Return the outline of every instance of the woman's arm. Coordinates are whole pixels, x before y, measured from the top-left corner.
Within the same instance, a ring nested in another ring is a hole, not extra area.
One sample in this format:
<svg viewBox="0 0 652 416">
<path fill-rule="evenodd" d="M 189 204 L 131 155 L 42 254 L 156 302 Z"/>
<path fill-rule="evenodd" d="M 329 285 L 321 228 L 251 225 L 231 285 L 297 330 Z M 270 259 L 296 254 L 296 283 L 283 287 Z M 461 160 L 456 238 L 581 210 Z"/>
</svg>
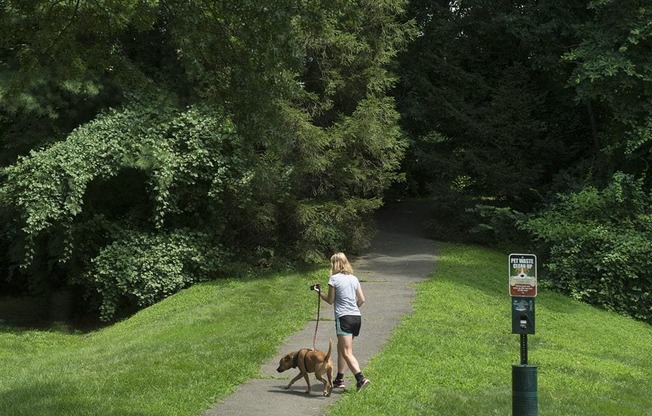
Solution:
<svg viewBox="0 0 652 416">
<path fill-rule="evenodd" d="M 357 306 L 360 307 L 365 303 L 365 297 L 361 285 L 358 285 L 358 287 L 356 291 L 357 302 Z"/>
<path fill-rule="evenodd" d="M 333 286 L 329 285 L 328 286 L 328 291 L 326 295 L 324 293 L 320 288 L 318 292 L 321 298 L 326 302 L 331 305 L 334 303 L 335 295 L 335 290 Z"/>
</svg>

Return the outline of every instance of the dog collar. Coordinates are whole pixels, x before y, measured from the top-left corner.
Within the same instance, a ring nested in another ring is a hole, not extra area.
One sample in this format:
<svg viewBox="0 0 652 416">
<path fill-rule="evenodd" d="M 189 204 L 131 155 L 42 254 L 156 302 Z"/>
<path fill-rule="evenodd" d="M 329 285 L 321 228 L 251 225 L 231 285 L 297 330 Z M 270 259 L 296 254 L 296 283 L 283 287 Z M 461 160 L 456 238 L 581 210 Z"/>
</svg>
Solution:
<svg viewBox="0 0 652 416">
<path fill-rule="evenodd" d="M 298 366 L 298 362 L 300 354 L 300 352 L 304 350 L 305 349 L 300 349 L 295 355 L 293 361 L 293 367 L 291 368 L 297 368 Z"/>
</svg>

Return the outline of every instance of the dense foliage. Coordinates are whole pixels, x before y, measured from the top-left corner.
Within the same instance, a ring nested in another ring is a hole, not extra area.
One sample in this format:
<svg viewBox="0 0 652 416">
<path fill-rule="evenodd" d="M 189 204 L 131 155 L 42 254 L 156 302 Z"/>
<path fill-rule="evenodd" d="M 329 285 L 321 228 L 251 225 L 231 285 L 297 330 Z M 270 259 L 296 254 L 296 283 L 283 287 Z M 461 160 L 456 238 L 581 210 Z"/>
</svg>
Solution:
<svg viewBox="0 0 652 416">
<path fill-rule="evenodd" d="M 618 172 L 607 187 L 600 190 L 593 187 L 588 187 L 574 193 L 563 195 L 548 208 L 541 211 L 524 223 L 523 227 L 543 243 L 547 256 L 544 261 L 549 272 L 547 281 L 553 287 L 578 299 L 638 318 L 652 324 L 652 210 L 652 194 L 644 189 L 643 182 Z"/>
<path fill-rule="evenodd" d="M 182 1 L 56 2 L 36 1 L 2 1 L 2 33 L 0 37 L 0 139 L 3 143 L 2 216 L 6 218 L 2 241 L 6 248 L 2 264 L 14 288 L 26 285 L 43 296 L 60 287 L 81 285 L 88 299 L 96 299 L 106 320 L 132 305 L 146 306 L 196 280 L 218 276 L 243 265 L 268 266 L 279 260 L 320 261 L 333 250 L 359 251 L 370 240 L 369 215 L 381 204 L 385 188 L 399 178 L 398 167 L 404 149 L 393 101 L 386 93 L 394 81 L 388 65 L 409 34 L 410 25 L 397 22 L 404 1 L 221 1 Z"/>
<path fill-rule="evenodd" d="M 128 0 L 100 2 L 29 0 L 0 0 L 0 164 L 0 196 L 2 288 L 48 296 L 53 290 L 71 286 L 108 318 L 131 306 L 145 306 L 192 282 L 250 267 L 297 261 L 316 262 L 334 250 L 360 251 L 372 236 L 371 215 L 389 197 L 429 196 L 434 200 L 431 232 L 439 239 L 535 246 L 555 287 L 585 300 L 647 320 L 651 287 L 646 265 L 652 149 L 652 8 L 637 0 L 591 0 L 380 0 L 225 0 Z M 571 268 L 575 263 L 594 268 L 581 276 Z M 630 279 L 624 283 L 615 270 L 626 265 Z"/>
<path fill-rule="evenodd" d="M 652 137 L 652 60 L 652 9 L 639 1 L 592 0 L 573 2 L 555 0 L 441 1 L 410 1 L 408 15 L 415 18 L 419 34 L 399 58 L 401 79 L 394 92 L 402 117 L 402 124 L 411 142 L 404 164 L 408 180 L 394 189 L 402 195 L 432 195 L 435 201 L 432 234 L 445 239 L 506 244 L 536 251 L 545 259 L 543 273 L 560 290 L 593 303 L 650 321 L 650 297 L 652 286 L 649 271 L 646 216 L 652 209 L 649 195 L 652 179 L 649 173 Z M 613 193 L 622 188 L 635 190 L 616 198 Z"/>
</svg>

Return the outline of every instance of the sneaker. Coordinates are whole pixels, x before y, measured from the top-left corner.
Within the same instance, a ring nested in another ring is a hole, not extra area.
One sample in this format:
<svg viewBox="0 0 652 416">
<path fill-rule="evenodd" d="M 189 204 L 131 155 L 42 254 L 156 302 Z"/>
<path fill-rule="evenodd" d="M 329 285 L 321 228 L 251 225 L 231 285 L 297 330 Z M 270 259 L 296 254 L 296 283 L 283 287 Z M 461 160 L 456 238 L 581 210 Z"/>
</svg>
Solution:
<svg viewBox="0 0 652 416">
<path fill-rule="evenodd" d="M 364 388 L 371 383 L 368 379 L 364 378 L 363 380 L 358 383 L 357 384 L 357 391 L 361 391 Z"/>
<path fill-rule="evenodd" d="M 335 379 L 333 382 L 333 388 L 345 388 L 345 384 L 344 379 Z"/>
</svg>

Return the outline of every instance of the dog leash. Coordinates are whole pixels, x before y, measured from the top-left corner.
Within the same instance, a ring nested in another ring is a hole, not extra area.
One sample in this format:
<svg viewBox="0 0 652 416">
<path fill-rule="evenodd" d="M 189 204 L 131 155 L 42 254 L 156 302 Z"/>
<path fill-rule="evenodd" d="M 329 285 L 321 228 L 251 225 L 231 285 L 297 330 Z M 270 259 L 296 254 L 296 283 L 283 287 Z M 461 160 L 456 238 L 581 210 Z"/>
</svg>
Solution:
<svg viewBox="0 0 652 416">
<path fill-rule="evenodd" d="M 313 350 L 316 350 L 316 340 L 318 329 L 320 317 L 321 294 L 321 291 L 317 291 L 317 298 L 318 302 L 317 309 L 317 316 L 315 329 L 313 337 Z"/>
</svg>

